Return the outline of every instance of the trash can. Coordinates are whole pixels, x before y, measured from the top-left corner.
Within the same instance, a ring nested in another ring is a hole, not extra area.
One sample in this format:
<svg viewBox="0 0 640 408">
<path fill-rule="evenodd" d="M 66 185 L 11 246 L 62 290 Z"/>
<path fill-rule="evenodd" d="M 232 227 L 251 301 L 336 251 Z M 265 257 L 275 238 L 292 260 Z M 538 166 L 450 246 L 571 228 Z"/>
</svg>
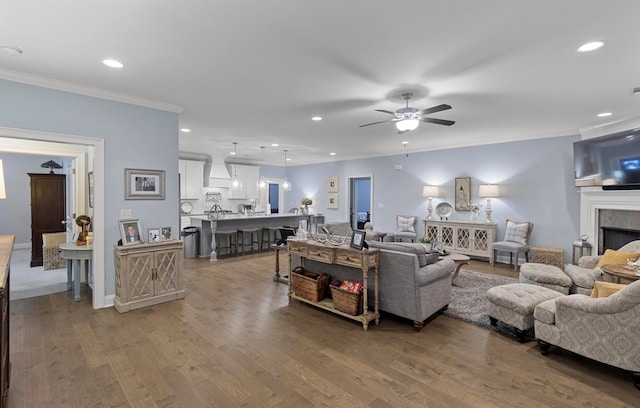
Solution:
<svg viewBox="0 0 640 408">
<path fill-rule="evenodd" d="M 184 243 L 184 258 L 197 258 L 199 255 L 199 231 L 197 227 L 184 227 L 181 233 Z"/>
</svg>

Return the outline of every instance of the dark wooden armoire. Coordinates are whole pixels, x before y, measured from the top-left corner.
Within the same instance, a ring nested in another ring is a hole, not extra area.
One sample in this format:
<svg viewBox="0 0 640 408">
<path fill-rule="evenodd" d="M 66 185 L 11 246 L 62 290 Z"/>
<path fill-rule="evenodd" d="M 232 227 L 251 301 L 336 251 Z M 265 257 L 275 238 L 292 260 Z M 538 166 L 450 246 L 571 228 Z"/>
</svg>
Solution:
<svg viewBox="0 0 640 408">
<path fill-rule="evenodd" d="M 31 259 L 30 263 L 31 267 L 43 265 L 43 242 L 42 233 L 62 232 L 66 230 L 65 218 L 66 186 L 66 176 L 63 174 L 44 174 L 28 173 L 30 178 L 31 200 L 31 240 L 32 244 Z"/>
</svg>

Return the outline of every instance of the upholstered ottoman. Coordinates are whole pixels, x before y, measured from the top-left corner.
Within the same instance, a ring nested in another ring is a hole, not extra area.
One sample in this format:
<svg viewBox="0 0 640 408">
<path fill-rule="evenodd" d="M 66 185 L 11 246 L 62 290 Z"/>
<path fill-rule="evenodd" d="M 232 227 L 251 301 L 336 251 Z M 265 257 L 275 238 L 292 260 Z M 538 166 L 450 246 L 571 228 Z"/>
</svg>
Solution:
<svg viewBox="0 0 640 408">
<path fill-rule="evenodd" d="M 534 326 L 534 319 L 533 314 L 536 306 L 541 302 L 563 296 L 560 292 L 541 286 L 522 283 L 514 283 L 493 287 L 487 291 L 487 296 L 489 303 L 488 311 L 490 319 L 492 325 L 495 326 L 498 320 L 514 327 L 518 341 L 525 342 L 525 331 Z"/>
<path fill-rule="evenodd" d="M 526 283 L 545 287 L 559 292 L 563 294 L 569 294 L 569 290 L 572 284 L 571 279 L 558 267 L 551 265 L 539 263 L 526 263 L 520 266 L 519 283 Z"/>
</svg>

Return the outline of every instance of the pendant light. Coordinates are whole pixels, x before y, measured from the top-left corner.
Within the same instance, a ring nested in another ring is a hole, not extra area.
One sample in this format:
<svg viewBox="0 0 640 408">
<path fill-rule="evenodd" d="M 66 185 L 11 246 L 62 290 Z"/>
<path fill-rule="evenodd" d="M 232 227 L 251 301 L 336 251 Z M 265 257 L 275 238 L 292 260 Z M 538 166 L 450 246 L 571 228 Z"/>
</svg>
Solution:
<svg viewBox="0 0 640 408">
<path fill-rule="evenodd" d="M 237 166 L 235 163 L 233 166 L 234 172 L 234 174 L 230 181 L 230 186 L 231 190 L 237 191 L 242 190 L 243 185 L 241 181 L 237 178 Z M 237 157 L 237 142 L 233 142 L 234 148 L 234 150 L 233 155 Z"/>
<path fill-rule="evenodd" d="M 285 160 L 284 164 L 285 168 L 285 178 L 283 183 L 282 186 L 283 191 L 290 191 L 291 189 L 291 183 L 287 180 L 286 176 L 287 160 L 287 154 L 288 150 L 284 150 L 284 154 Z"/>
<path fill-rule="evenodd" d="M 265 179 L 264 176 L 261 176 L 257 184 L 257 187 L 259 191 L 263 191 L 267 190 L 268 186 L 268 184 Z M 261 160 L 264 161 L 264 150 L 265 146 L 260 146 L 261 150 Z"/>
</svg>

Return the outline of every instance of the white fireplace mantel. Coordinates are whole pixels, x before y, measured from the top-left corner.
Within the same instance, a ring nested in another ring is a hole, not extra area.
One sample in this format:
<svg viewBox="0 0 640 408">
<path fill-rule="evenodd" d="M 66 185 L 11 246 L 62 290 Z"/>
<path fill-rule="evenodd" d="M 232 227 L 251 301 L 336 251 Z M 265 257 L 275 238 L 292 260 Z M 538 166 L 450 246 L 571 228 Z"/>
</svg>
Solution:
<svg viewBox="0 0 640 408">
<path fill-rule="evenodd" d="M 580 233 L 589 235 L 589 241 L 591 241 L 597 249 L 599 233 L 599 210 L 605 209 L 612 210 L 617 210 L 640 211 L 640 190 L 603 190 L 599 187 L 581 187 L 581 194 L 580 225 Z"/>
</svg>

